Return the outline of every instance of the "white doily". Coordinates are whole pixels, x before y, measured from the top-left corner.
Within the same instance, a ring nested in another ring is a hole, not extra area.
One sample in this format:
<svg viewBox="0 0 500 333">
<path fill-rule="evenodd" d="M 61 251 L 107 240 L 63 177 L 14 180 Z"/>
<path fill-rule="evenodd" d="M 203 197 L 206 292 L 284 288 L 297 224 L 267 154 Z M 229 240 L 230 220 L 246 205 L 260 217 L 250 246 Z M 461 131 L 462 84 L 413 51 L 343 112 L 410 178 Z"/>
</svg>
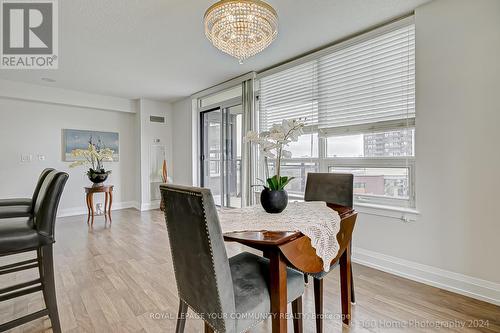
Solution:
<svg viewBox="0 0 500 333">
<path fill-rule="evenodd" d="M 312 247 L 316 250 L 316 254 L 322 259 L 324 271 L 329 271 L 331 262 L 336 256 L 339 250 L 339 245 L 337 241 L 337 233 L 339 232 L 341 219 L 336 211 L 330 208 L 323 202 L 291 202 L 281 214 L 269 214 L 259 205 L 238 209 L 221 209 L 218 211 L 222 232 L 227 233 L 241 231 L 299 231 L 306 236 L 310 238 Z"/>
</svg>

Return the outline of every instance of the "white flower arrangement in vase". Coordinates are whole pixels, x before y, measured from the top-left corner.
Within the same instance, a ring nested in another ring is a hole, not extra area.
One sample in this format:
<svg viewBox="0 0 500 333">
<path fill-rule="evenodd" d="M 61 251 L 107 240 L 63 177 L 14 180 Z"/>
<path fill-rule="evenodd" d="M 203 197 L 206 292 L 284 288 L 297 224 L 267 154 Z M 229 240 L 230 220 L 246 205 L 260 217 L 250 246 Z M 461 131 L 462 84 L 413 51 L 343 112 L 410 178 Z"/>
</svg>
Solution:
<svg viewBox="0 0 500 333">
<path fill-rule="evenodd" d="M 72 168 L 84 165 L 89 168 L 86 174 L 91 181 L 96 184 L 103 183 L 111 172 L 110 170 L 106 171 L 104 168 L 103 162 L 113 162 L 113 150 L 106 148 L 99 139 L 97 143 L 93 143 L 91 137 L 87 149 L 75 149 L 70 153 L 77 160 L 68 166 Z"/>
<path fill-rule="evenodd" d="M 303 134 L 304 123 L 299 120 L 283 120 L 281 124 L 274 124 L 269 131 L 264 131 L 260 133 L 249 131 L 245 137 L 245 142 L 250 142 L 259 146 L 260 152 L 264 158 L 266 170 L 266 181 L 264 185 L 264 189 L 261 194 L 261 203 L 265 210 L 270 213 L 278 213 L 284 210 L 288 202 L 288 197 L 285 188 L 294 177 L 281 176 L 281 163 L 283 158 L 291 158 L 292 154 L 290 151 L 285 149 L 290 143 L 298 141 L 299 136 Z M 267 159 L 276 159 L 275 175 L 269 177 L 268 166 Z"/>
</svg>

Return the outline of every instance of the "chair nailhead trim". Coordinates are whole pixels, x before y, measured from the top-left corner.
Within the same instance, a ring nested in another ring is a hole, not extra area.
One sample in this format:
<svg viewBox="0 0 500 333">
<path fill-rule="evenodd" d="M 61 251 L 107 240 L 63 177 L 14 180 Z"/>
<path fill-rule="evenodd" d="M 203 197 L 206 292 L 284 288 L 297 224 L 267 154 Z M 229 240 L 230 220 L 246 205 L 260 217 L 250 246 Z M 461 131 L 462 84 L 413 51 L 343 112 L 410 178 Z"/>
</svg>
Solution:
<svg viewBox="0 0 500 333">
<path fill-rule="evenodd" d="M 215 277 L 215 282 L 217 286 L 216 290 L 217 296 L 217 305 L 219 309 L 220 313 L 222 313 L 222 306 L 220 301 L 219 288 L 217 276 L 212 249 L 212 241 L 209 232 L 207 219 L 205 207 L 205 201 L 203 196 L 201 196 L 203 215 L 203 219 L 205 224 L 205 228 L 209 242 L 209 248 L 210 252 L 211 262 Z M 223 318 L 222 323 L 222 329 L 225 333 L 226 329 L 225 324 L 225 320 Z M 213 329 L 215 328 L 213 326 L 208 323 Z M 217 329 L 214 330 L 218 331 Z"/>
<path fill-rule="evenodd" d="M 171 253 L 172 255 L 173 251 L 172 246 L 170 239 L 171 237 L 168 226 L 167 227 L 167 232 L 169 239 L 169 245 Z M 175 261 L 172 257 L 172 263 L 174 271 L 174 277 L 176 280 L 177 273 Z M 176 282 L 176 286 L 178 293 L 180 299 L 182 299 L 180 296 L 181 294 L 178 286 L 177 279 Z M 164 215 L 166 223 L 167 225 L 167 217 L 166 208 L 164 211 Z M 188 303 L 186 302 L 185 302 L 186 304 Z"/>
</svg>

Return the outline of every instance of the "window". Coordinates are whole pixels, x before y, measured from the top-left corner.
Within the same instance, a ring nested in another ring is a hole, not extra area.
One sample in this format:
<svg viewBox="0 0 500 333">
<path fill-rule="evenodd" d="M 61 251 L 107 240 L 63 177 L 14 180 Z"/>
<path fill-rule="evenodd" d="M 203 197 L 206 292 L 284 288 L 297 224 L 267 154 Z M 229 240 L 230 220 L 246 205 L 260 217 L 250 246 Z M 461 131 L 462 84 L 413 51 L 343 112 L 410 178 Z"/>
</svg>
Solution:
<svg viewBox="0 0 500 333">
<path fill-rule="evenodd" d="M 282 161 L 281 170 L 281 174 L 293 177 L 295 177 L 295 179 L 287 185 L 287 191 L 290 199 L 303 199 L 306 183 L 307 177 L 307 173 L 312 172 L 319 172 L 319 166 L 318 162 L 303 161 L 299 161 L 295 159 L 288 160 Z M 270 174 L 274 174 L 275 165 L 275 161 L 269 161 L 269 168 Z"/>
<path fill-rule="evenodd" d="M 414 128 L 402 128 L 404 129 L 374 133 L 358 134 L 352 135 L 332 136 L 327 138 L 327 157 L 331 158 L 340 157 L 364 157 L 368 158 L 385 157 L 414 156 Z"/>
<path fill-rule="evenodd" d="M 292 142 L 289 146 L 289 150 L 291 151 L 294 158 L 318 158 L 318 136 L 317 132 L 312 134 L 305 134 L 300 136 L 297 142 Z"/>
<path fill-rule="evenodd" d="M 328 172 L 351 173 L 354 175 L 354 196 L 357 202 L 375 202 L 389 204 L 393 204 L 397 201 L 401 201 L 398 206 L 403 206 L 410 199 L 409 174 L 409 168 L 405 167 L 396 168 L 392 167 L 381 168 L 379 167 L 342 167 L 328 166 Z"/>
<path fill-rule="evenodd" d="M 288 188 L 291 198 L 303 198 L 307 172 L 348 172 L 354 175 L 355 204 L 370 204 L 415 208 L 414 166 L 415 162 L 415 32 L 412 18 L 408 18 L 322 51 L 317 57 L 311 56 L 307 62 L 262 76 L 258 93 L 260 129 L 266 129 L 283 119 L 303 119 L 306 124 L 304 135 L 291 145 L 292 157 L 284 161 L 282 174 L 297 177 Z M 274 161 L 269 161 L 270 172 L 274 167 Z"/>
</svg>

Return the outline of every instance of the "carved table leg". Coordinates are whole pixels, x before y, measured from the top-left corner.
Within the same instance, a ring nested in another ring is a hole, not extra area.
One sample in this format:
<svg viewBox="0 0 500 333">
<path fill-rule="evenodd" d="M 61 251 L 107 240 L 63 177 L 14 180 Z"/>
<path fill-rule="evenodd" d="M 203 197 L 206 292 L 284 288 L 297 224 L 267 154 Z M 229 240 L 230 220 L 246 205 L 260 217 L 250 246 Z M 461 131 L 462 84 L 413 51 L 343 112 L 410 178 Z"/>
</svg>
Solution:
<svg viewBox="0 0 500 333">
<path fill-rule="evenodd" d="M 351 282 L 352 284 L 351 275 L 351 247 L 349 244 L 344 252 L 340 258 L 340 271 L 341 289 L 342 311 L 342 320 L 345 325 L 349 326 L 351 318 Z"/>
<path fill-rule="evenodd" d="M 113 196 L 112 191 L 110 191 L 109 194 L 109 204 L 107 212 L 108 210 L 108 216 L 110 220 L 110 222 L 112 222 L 111 213 L 112 204 Z"/>
<path fill-rule="evenodd" d="M 106 192 L 104 192 L 105 198 L 104 210 L 104 214 L 105 220 L 107 220 L 108 208 L 108 193 Z"/>
<path fill-rule="evenodd" d="M 95 213 L 94 209 L 93 194 L 91 193 L 89 193 L 89 203 L 91 211 L 91 226 L 93 226 L 94 222 L 94 217 Z"/>
<path fill-rule="evenodd" d="M 269 255 L 270 263 L 270 281 L 271 303 L 272 325 L 272 333 L 287 333 L 287 279 L 286 264 L 285 259 L 279 249 L 276 249 L 265 253 Z"/>
<path fill-rule="evenodd" d="M 89 224 L 91 215 L 90 197 L 92 195 L 89 193 L 87 193 L 86 196 L 86 201 L 88 212 L 87 224 Z"/>
</svg>

